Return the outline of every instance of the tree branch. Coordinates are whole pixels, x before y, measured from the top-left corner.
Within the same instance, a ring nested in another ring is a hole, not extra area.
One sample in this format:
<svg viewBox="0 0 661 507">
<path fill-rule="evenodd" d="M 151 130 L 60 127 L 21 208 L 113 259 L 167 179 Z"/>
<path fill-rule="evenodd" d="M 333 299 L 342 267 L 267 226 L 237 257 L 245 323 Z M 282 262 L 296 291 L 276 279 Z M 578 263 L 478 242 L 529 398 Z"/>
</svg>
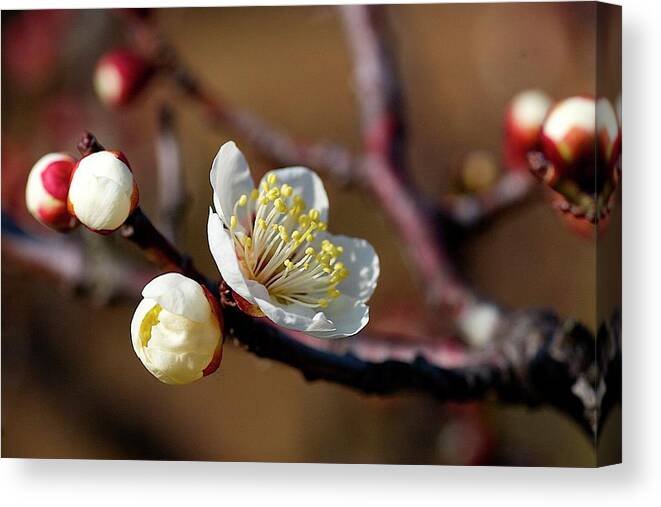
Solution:
<svg viewBox="0 0 661 507">
<path fill-rule="evenodd" d="M 163 104 L 158 114 L 158 131 L 155 143 L 155 148 L 158 172 L 159 216 L 159 224 L 167 238 L 176 244 L 180 231 L 186 207 L 187 197 L 186 186 L 182 168 L 182 159 L 174 126 L 173 110 L 168 106 Z"/>
<path fill-rule="evenodd" d="M 277 361 L 299 370 L 307 380 L 327 380 L 370 394 L 384 395 L 402 392 L 422 392 L 444 401 L 466 401 L 494 397 L 500 401 L 535 406 L 546 403 L 556 407 L 574 420 L 591 436 L 598 428 L 597 421 L 603 421 L 620 398 L 621 373 L 620 364 L 619 316 L 615 316 L 612 325 L 602 327 L 599 334 L 602 367 L 595 369 L 594 338 L 585 328 L 572 322 L 563 322 L 550 312 L 531 310 L 514 314 L 502 331 L 501 338 L 482 351 L 467 351 L 447 339 L 365 334 L 344 340 L 330 341 L 286 332 L 264 319 L 253 318 L 226 303 L 223 307 L 225 331 L 237 344 L 260 357 Z M 219 297 L 219 285 L 196 270 L 183 256 L 170 247 L 154 256 L 155 247 L 167 242 L 141 212 L 139 219 L 132 220 L 131 234 L 125 237 L 143 249 L 150 260 L 161 259 L 161 263 L 199 281 Z M 27 259 L 72 281 L 71 266 L 66 262 L 48 263 L 43 255 Z M 15 251 L 24 262 L 26 251 L 13 249 L 20 241 L 6 233 L 3 227 L 3 251 Z M 138 293 L 145 281 L 125 274 L 121 277 Z M 589 388 L 594 385 L 604 394 L 603 403 Z M 60 257 L 47 256 L 52 260 Z"/>
<path fill-rule="evenodd" d="M 535 181 L 529 174 L 521 172 L 508 172 L 491 188 L 484 192 L 465 196 L 446 196 L 441 203 L 440 208 L 444 211 L 444 215 L 451 218 L 454 222 L 464 228 L 470 228 L 484 223 L 499 213 L 524 201 L 530 194 L 535 185 Z"/>
<path fill-rule="evenodd" d="M 417 193 L 408 180 L 404 162 L 404 125 L 398 80 L 394 67 L 394 58 L 387 44 L 384 32 L 387 28 L 385 21 L 385 12 L 382 6 L 340 6 L 351 51 L 353 55 L 357 93 L 359 99 L 365 153 L 361 172 L 364 182 L 392 221 L 396 225 L 423 282 L 428 301 L 433 307 L 446 306 L 455 312 L 473 298 L 470 292 L 457 277 L 435 232 L 437 226 L 419 203 Z"/>
</svg>

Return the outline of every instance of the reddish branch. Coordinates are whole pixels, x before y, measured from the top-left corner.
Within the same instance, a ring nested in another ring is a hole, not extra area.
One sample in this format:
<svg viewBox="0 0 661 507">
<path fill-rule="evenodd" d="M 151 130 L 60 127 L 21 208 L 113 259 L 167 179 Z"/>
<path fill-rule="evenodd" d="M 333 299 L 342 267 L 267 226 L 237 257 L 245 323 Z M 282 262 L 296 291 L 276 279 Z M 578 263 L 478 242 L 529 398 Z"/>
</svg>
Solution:
<svg viewBox="0 0 661 507">
<path fill-rule="evenodd" d="M 395 224 L 417 270 L 429 301 L 434 306 L 446 306 L 455 310 L 471 299 L 470 293 L 457 278 L 436 233 L 436 225 L 427 212 L 422 208 L 417 194 L 408 180 L 404 160 L 404 125 L 399 86 L 392 53 L 386 42 L 385 32 L 387 28 L 384 10 L 365 6 L 342 6 L 341 9 L 354 62 L 355 76 L 360 107 L 364 147 L 364 159 L 362 169 L 363 183 L 374 195 L 383 209 Z"/>
<path fill-rule="evenodd" d="M 216 93 L 212 93 L 184 64 L 172 46 L 168 44 L 155 27 L 151 19 L 131 10 L 122 10 L 131 28 L 134 41 L 144 54 L 154 60 L 163 73 L 172 79 L 176 86 L 195 103 L 213 124 L 230 129 L 257 149 L 264 157 L 282 164 L 302 164 L 327 173 L 342 183 L 352 182 L 360 184 L 363 160 L 338 144 L 297 139 L 249 112 L 233 105 Z M 387 26 L 382 16 L 375 10 L 371 10 L 373 19 L 367 20 L 368 25 L 377 20 L 378 32 L 371 28 L 361 35 L 359 26 L 349 31 L 355 38 L 353 42 L 355 53 L 362 66 L 358 68 L 358 79 L 362 81 L 362 74 L 369 74 L 361 87 L 360 100 L 363 118 L 383 118 L 383 124 L 376 123 L 369 129 L 374 136 L 365 139 L 366 144 L 378 150 L 387 150 L 389 156 L 401 166 L 403 154 L 403 124 L 399 98 L 400 91 L 393 73 L 394 61 L 391 53 L 382 43 Z M 528 188 L 513 185 L 517 182 L 506 180 L 484 196 L 448 200 L 440 205 L 440 210 L 444 217 L 464 226 L 472 225 L 522 199 Z M 365 25 L 360 19 L 363 7 L 353 12 L 348 7 L 345 16 L 348 25 L 353 23 Z M 413 188 L 408 188 L 415 199 L 420 198 Z M 383 66 L 366 64 L 371 61 L 382 62 Z M 388 146 L 375 146 L 385 140 Z M 400 172 L 400 177 L 405 177 L 405 172 Z"/>
<path fill-rule="evenodd" d="M 351 163 L 340 167 L 310 159 L 306 146 L 276 132 L 255 118 L 230 108 L 204 90 L 162 41 L 156 44 L 164 65 L 186 94 L 200 103 L 211 117 L 242 134 L 266 154 L 281 161 L 330 168 L 331 172 L 346 177 L 350 170 L 370 190 L 396 226 L 427 289 L 428 300 L 457 310 L 475 301 L 475 295 L 459 280 L 439 238 L 435 223 L 407 176 L 404 158 L 404 126 L 399 86 L 382 7 L 351 6 L 341 7 L 354 60 L 364 142 L 364 154 L 359 164 Z M 303 345 L 296 339 L 227 307 L 236 315 L 226 320 L 234 324 L 238 339 L 256 353 L 277 359 L 297 367 L 309 378 L 324 378 L 358 387 L 369 392 L 390 392 L 403 388 L 416 388 L 430 391 L 443 399 L 465 399 L 493 390 L 503 399 L 532 402 L 544 400 L 563 409 L 593 432 L 600 404 L 590 406 L 590 399 L 598 399 L 596 387 L 592 397 L 578 386 L 597 386 L 594 378 L 589 378 L 593 363 L 574 365 L 574 347 L 560 355 L 557 343 L 572 343 L 588 350 L 594 342 L 587 332 L 578 333 L 580 340 L 566 340 L 566 336 L 574 336 L 573 328 L 552 315 L 530 310 L 516 313 L 503 313 L 491 357 L 485 362 L 465 370 L 448 369 L 432 361 L 423 352 L 409 353 L 406 361 L 369 362 L 354 354 L 350 344 L 339 357 L 319 350 L 319 343 Z M 462 225 L 472 225 L 524 197 L 530 188 L 529 181 L 508 175 L 489 193 L 470 200 L 456 201 L 443 208 Z M 149 35 L 154 33 L 149 24 L 137 23 L 138 31 Z M 463 389 L 446 378 L 455 375 L 464 378 Z M 484 385 L 466 380 L 466 376 L 472 379 L 489 379 Z M 453 386 L 450 392 L 443 391 L 437 382 Z M 263 328 L 256 334 L 255 325 Z M 360 343 L 359 337 L 350 343 Z M 392 357 L 386 353 L 381 359 Z"/>
</svg>

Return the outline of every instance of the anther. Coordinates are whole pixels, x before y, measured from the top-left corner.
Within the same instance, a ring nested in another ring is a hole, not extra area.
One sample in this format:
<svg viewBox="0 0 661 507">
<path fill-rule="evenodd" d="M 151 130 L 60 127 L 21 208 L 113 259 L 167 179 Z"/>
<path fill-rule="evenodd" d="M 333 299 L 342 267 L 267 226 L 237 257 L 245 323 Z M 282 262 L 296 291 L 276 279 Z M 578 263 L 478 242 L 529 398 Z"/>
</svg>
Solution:
<svg viewBox="0 0 661 507">
<path fill-rule="evenodd" d="M 274 206 L 277 211 L 282 214 L 287 213 L 288 209 L 286 205 L 282 200 L 282 199 L 278 197 L 274 202 Z"/>
</svg>

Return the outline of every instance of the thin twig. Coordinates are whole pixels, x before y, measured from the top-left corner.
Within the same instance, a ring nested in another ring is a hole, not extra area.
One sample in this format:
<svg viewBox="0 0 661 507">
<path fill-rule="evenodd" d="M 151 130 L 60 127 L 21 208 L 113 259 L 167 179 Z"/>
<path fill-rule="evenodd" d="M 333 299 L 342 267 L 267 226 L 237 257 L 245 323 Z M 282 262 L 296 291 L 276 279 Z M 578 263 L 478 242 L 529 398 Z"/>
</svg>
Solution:
<svg viewBox="0 0 661 507">
<path fill-rule="evenodd" d="M 158 219 L 159 225 L 167 238 L 174 243 L 178 242 L 185 211 L 187 199 L 186 183 L 184 178 L 182 166 L 182 159 L 174 125 L 173 111 L 169 106 L 164 105 L 159 109 L 158 122 L 158 130 L 155 143 L 156 163 L 158 174 L 158 192 L 159 210 Z"/>
<path fill-rule="evenodd" d="M 436 225 L 420 204 L 416 194 L 406 176 L 403 152 L 403 140 L 404 130 L 398 81 L 394 66 L 394 59 L 383 32 L 386 28 L 383 8 L 378 6 L 340 6 L 354 62 L 357 93 L 359 99 L 365 153 L 362 172 L 364 183 L 373 193 L 381 206 L 395 224 L 420 276 L 429 302 L 433 306 L 448 306 L 454 313 L 474 297 L 456 275 L 446 254 L 435 233 Z"/>
<path fill-rule="evenodd" d="M 233 106 L 217 94 L 212 94 L 183 63 L 175 50 L 162 36 L 148 17 L 136 16 L 124 9 L 123 14 L 131 30 L 134 42 L 147 57 L 155 63 L 162 73 L 169 77 L 183 94 L 200 107 L 212 124 L 228 128 L 253 146 L 265 157 L 277 163 L 288 165 L 304 165 L 317 169 L 324 169 L 342 181 L 347 181 L 352 176 L 356 161 L 350 151 L 338 144 L 310 140 L 296 139 L 280 129 L 270 125 L 257 116 L 245 110 Z"/>
<path fill-rule="evenodd" d="M 456 223 L 465 228 L 472 227 L 483 223 L 497 214 L 518 204 L 525 200 L 530 195 L 536 181 L 529 174 L 522 172 L 509 172 L 485 192 L 470 195 L 452 196 L 446 196 L 441 203 L 441 210 Z"/>
</svg>

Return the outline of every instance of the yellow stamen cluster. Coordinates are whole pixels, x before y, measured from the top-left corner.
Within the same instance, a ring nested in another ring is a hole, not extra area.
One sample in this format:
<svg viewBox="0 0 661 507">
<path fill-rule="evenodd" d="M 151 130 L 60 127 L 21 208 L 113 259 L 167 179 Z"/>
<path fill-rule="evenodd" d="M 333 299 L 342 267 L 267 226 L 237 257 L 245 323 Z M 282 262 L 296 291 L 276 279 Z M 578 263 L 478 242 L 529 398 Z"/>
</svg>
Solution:
<svg viewBox="0 0 661 507">
<path fill-rule="evenodd" d="M 313 208 L 308 210 L 307 204 L 300 195 L 295 194 L 292 187 L 286 183 L 278 186 L 277 176 L 271 172 L 263 181 L 259 190 L 255 189 L 248 195 L 241 195 L 234 205 L 233 214 L 230 219 L 230 233 L 246 276 L 264 285 L 272 296 L 281 303 L 296 303 L 313 308 L 325 308 L 331 300 L 341 295 L 338 285 L 349 276 L 349 271 L 339 259 L 343 252 L 343 248 L 326 239 L 315 245 L 317 234 L 327 229 L 327 224 L 321 220 L 321 212 Z"/>
</svg>

